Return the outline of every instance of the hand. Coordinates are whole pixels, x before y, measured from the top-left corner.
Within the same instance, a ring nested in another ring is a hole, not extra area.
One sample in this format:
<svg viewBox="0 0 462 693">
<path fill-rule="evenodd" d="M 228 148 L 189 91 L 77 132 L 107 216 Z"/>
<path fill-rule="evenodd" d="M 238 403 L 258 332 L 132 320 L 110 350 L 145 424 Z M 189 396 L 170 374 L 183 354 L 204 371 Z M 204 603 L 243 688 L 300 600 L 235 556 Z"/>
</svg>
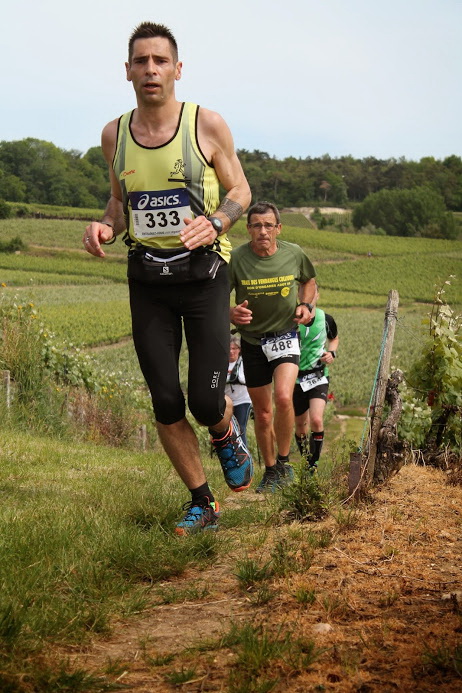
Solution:
<svg viewBox="0 0 462 693">
<path fill-rule="evenodd" d="M 249 305 L 247 299 L 241 303 L 235 306 L 230 309 L 230 320 L 233 324 L 240 325 L 247 325 L 251 323 L 252 319 L 252 311 L 246 307 Z"/>
<path fill-rule="evenodd" d="M 97 257 L 105 257 L 105 254 L 101 247 L 101 244 L 110 240 L 113 236 L 113 229 L 108 225 L 97 222 L 91 222 L 86 228 L 82 241 L 85 249 L 89 253 Z"/>
<path fill-rule="evenodd" d="M 212 245 L 217 237 L 217 233 L 209 220 L 204 216 L 199 216 L 194 219 L 184 218 L 185 228 L 183 228 L 179 235 L 180 239 L 187 249 L 192 250 L 204 245 Z"/>
<path fill-rule="evenodd" d="M 334 358 L 330 351 L 326 351 L 328 352 L 324 352 L 320 359 L 323 364 L 330 365 L 334 360 Z"/>
<path fill-rule="evenodd" d="M 302 324 L 306 325 L 313 319 L 314 315 L 314 309 L 311 313 L 306 305 L 298 305 L 295 314 L 294 321 L 298 324 Z"/>
</svg>

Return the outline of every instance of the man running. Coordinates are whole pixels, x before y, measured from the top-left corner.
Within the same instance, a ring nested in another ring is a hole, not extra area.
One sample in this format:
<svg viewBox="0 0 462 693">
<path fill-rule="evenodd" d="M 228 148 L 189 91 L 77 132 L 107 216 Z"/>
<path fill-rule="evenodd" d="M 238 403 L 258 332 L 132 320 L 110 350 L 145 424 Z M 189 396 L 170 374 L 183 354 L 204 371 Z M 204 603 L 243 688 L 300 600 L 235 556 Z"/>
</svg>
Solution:
<svg viewBox="0 0 462 693">
<path fill-rule="evenodd" d="M 178 102 L 175 95 L 175 82 L 181 78 L 182 64 L 178 59 L 177 43 L 171 31 L 163 25 L 144 22 L 135 29 L 129 40 L 126 77 L 133 85 L 138 107 L 105 125 L 102 134 L 102 147 L 110 172 L 111 196 L 102 219 L 87 226 L 83 240 L 86 251 L 98 257 L 104 257 L 102 246 L 126 230 L 126 241 L 129 246 L 128 271 L 134 345 L 142 371 L 151 393 L 159 438 L 176 471 L 191 493 L 185 516 L 176 527 L 176 532 L 181 535 L 205 529 L 216 529 L 219 515 L 218 505 L 207 482 L 200 457 L 198 440 L 185 414 L 185 399 L 180 386 L 178 367 L 183 327 L 189 351 L 188 403 L 191 414 L 200 424 L 208 426 L 228 484 L 234 492 L 248 488 L 252 477 L 252 461 L 241 439 L 238 424 L 232 416 L 232 402 L 225 395 L 229 348 L 229 284 L 227 268 L 231 247 L 226 234 L 250 203 L 250 190 L 234 148 L 231 132 L 220 115 L 191 103 Z M 219 203 L 219 183 L 227 194 Z"/>
<path fill-rule="evenodd" d="M 308 465 L 308 470 L 311 474 L 316 471 L 324 440 L 324 412 L 327 401 L 329 382 L 329 375 L 328 365 L 332 364 L 336 356 L 339 341 L 337 326 L 333 317 L 316 306 L 319 299 L 319 293 L 317 289 L 315 301 L 314 315 L 308 324 L 300 326 L 300 337 L 301 351 L 299 371 L 294 391 L 293 399 L 295 414 L 295 436 L 298 449 Z"/>
<path fill-rule="evenodd" d="M 236 306 L 230 309 L 230 319 L 238 328 L 241 335 L 241 349 L 247 386 L 253 405 L 256 440 L 265 464 L 265 473 L 255 492 L 273 491 L 293 479 L 293 470 L 289 463 L 289 455 L 294 426 L 293 391 L 298 371 L 300 350 L 299 345 L 298 326 L 311 320 L 316 287 L 314 278 L 315 272 L 312 264 L 304 252 L 298 245 L 277 239 L 282 230 L 278 208 L 270 202 L 258 202 L 248 210 L 247 227 L 251 242 L 242 245 L 232 251 L 229 268 L 231 287 L 236 293 Z M 273 393 L 275 410 L 273 421 Z"/>
</svg>

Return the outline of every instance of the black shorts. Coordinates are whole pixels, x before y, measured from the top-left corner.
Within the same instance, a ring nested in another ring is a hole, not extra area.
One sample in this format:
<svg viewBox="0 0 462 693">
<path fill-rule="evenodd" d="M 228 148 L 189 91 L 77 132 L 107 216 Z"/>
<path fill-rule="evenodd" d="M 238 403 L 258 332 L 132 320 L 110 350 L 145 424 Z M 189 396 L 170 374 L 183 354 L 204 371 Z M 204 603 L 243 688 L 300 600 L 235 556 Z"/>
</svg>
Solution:
<svg viewBox="0 0 462 693">
<path fill-rule="evenodd" d="M 305 392 L 302 389 L 298 382 L 295 386 L 293 396 L 293 402 L 295 414 L 297 417 L 303 414 L 310 408 L 310 401 L 313 399 L 321 399 L 327 402 L 327 398 L 329 385 L 328 383 L 317 386 Z"/>
<path fill-rule="evenodd" d="M 241 353 L 243 361 L 244 371 L 247 387 L 251 388 L 264 386 L 271 383 L 273 378 L 273 374 L 276 367 L 283 363 L 290 363 L 299 364 L 299 356 L 291 355 L 268 361 L 266 356 L 263 351 L 261 345 L 257 345 L 251 344 L 243 339 L 241 339 Z"/>
<path fill-rule="evenodd" d="M 218 270 L 215 278 L 165 287 L 145 284 L 129 278 L 130 300 L 134 344 L 142 371 L 151 393 L 153 407 L 157 421 L 162 424 L 173 424 L 185 417 L 185 398 L 180 384 L 179 359 L 184 329 L 189 359 L 187 379 L 187 393 L 190 412 L 202 425 L 215 426 L 223 417 L 226 405 L 225 390 L 229 359 L 229 283 L 227 266 L 223 264 Z"/>
</svg>

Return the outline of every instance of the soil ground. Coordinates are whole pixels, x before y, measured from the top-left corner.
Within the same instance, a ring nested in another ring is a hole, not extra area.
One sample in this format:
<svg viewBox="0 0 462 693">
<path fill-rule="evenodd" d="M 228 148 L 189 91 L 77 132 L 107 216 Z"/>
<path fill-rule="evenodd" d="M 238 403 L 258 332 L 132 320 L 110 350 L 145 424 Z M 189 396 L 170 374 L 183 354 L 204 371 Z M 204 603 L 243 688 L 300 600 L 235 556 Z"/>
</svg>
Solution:
<svg viewBox="0 0 462 693">
<path fill-rule="evenodd" d="M 326 548 L 317 548 L 304 570 L 296 570 L 281 578 L 272 579 L 269 586 L 272 597 L 266 604 L 255 590 L 242 590 L 236 578 L 237 554 L 230 554 L 208 570 L 191 571 L 167 584 L 179 591 L 206 586 L 207 596 L 182 603 L 154 605 L 137 618 L 115 624 L 110 638 L 96 640 L 82 652 L 72 652 L 72 664 L 116 680 L 139 693 L 163 693 L 177 689 L 190 693 L 202 691 L 273 691 L 279 692 L 338 691 L 342 693 L 462 691 L 462 487 L 448 485 L 445 471 L 413 464 L 406 466 L 382 488 L 375 489 L 367 502 L 314 523 L 290 523 L 268 529 L 264 544 L 268 548 L 285 536 L 292 542 L 308 532 L 328 530 L 334 538 Z M 277 655 L 256 679 L 240 688 L 230 685 L 230 672 L 239 675 L 238 649 L 216 646 L 222 633 L 228 633 L 232 624 L 259 624 L 275 637 L 283 632 L 311 640 L 324 651 L 311 666 L 297 667 Z M 173 671 L 187 680 L 174 686 L 169 679 Z M 296 596 L 311 592 L 316 595 L 310 605 Z M 278 681 L 271 689 L 262 686 L 264 678 Z M 237 500 L 235 495 L 222 503 L 222 510 Z M 260 553 L 249 542 L 249 555 Z"/>
</svg>

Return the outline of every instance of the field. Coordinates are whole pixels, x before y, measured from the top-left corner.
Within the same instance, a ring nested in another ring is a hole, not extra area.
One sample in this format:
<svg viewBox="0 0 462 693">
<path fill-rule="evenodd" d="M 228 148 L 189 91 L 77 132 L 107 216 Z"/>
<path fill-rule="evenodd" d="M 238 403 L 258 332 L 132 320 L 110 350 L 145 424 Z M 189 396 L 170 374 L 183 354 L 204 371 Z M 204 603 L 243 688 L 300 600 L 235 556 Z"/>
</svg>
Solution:
<svg viewBox="0 0 462 693">
<path fill-rule="evenodd" d="M 0 580 L 0 690 L 10 693 L 88 693 L 113 690 L 159 693 L 181 690 L 190 693 L 306 693 L 313 691 L 380 693 L 384 691 L 460 693 L 462 665 L 460 576 L 462 487 L 449 484 L 446 471 L 410 464 L 358 506 L 346 503 L 349 453 L 365 431 L 361 413 L 369 401 L 381 345 L 388 290 L 397 288 L 401 297 L 392 361 L 405 369 L 420 355 L 425 334 L 421 319 L 429 312 L 435 288 L 456 275 L 446 286 L 451 301 L 461 308 L 462 242 L 359 237 L 290 226 L 284 236 L 306 248 L 318 271 L 322 307 L 337 319 L 341 343 L 331 372 L 337 415 L 330 418 L 316 484 L 301 485 L 300 460 L 293 454 L 297 483 L 280 493 L 258 496 L 252 488 L 241 494 L 229 493 L 205 431 L 200 439 L 204 469 L 221 508 L 220 529 L 179 540 L 172 532 L 187 495 L 153 433 L 146 450 L 106 446 L 97 438 L 40 433 L 18 426 L 5 408 L 0 423 Z M 15 254 L 0 253 L 0 294 L 15 298 L 15 312 L 34 310 L 56 344 L 73 344 L 105 373 L 142 383 L 130 336 L 125 249 L 120 241 L 109 247 L 106 261 L 92 258 L 81 249 L 83 222 L 36 219 L 0 221 L 2 241 L 20 236 L 28 248 Z M 234 246 L 246 240 L 242 222 L 232 232 Z M 46 417 L 66 418 L 66 399 Z M 258 481 L 260 476 L 253 432 L 249 432 Z"/>
<path fill-rule="evenodd" d="M 339 326 L 340 344 L 338 357 L 331 371 L 331 386 L 339 405 L 368 405 L 381 343 L 385 308 L 389 291 L 396 288 L 400 295 L 400 308 L 395 338 L 393 364 L 406 370 L 420 353 L 425 334 L 421 327 L 422 318 L 427 314 L 435 292 L 452 275 L 456 275 L 446 287 L 447 300 L 452 304 L 462 304 L 462 242 L 355 235 L 288 226 L 283 229 L 283 238 L 301 245 L 313 261 L 321 288 L 321 306 L 333 315 Z M 59 338 L 89 351 L 97 364 L 110 371 L 123 369 L 130 376 L 142 381 L 130 339 L 131 330 L 126 282 L 126 251 L 121 239 L 107 249 L 107 258 L 102 260 L 91 257 L 80 248 L 84 222 L 73 220 L 39 219 L 10 219 L 0 221 L 0 236 L 6 241 L 18 236 L 27 244 L 27 250 L 12 254 L 0 253 L 0 283 L 6 284 L 4 290 L 18 296 L 18 300 L 33 302 L 43 323 Z M 247 234 L 244 223 L 240 222 L 234 227 L 231 238 L 234 245 L 246 242 Z"/>
</svg>

